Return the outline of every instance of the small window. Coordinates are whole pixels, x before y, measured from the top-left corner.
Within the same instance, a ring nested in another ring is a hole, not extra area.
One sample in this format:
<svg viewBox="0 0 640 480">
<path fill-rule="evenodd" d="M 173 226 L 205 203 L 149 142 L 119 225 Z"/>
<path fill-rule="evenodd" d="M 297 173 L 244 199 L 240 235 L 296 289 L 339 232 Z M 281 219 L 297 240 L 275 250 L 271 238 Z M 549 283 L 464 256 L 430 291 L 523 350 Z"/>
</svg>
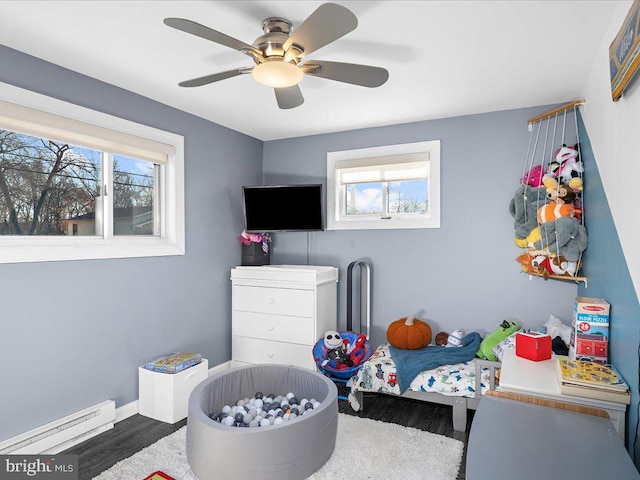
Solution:
<svg viewBox="0 0 640 480">
<path fill-rule="evenodd" d="M 171 255 L 184 254 L 184 166 L 182 137 L 0 83 L 0 263 Z"/>
<path fill-rule="evenodd" d="M 328 210 L 327 229 L 439 228 L 440 223 L 440 200 L 439 177 L 440 141 L 415 143 L 327 153 Z"/>
</svg>

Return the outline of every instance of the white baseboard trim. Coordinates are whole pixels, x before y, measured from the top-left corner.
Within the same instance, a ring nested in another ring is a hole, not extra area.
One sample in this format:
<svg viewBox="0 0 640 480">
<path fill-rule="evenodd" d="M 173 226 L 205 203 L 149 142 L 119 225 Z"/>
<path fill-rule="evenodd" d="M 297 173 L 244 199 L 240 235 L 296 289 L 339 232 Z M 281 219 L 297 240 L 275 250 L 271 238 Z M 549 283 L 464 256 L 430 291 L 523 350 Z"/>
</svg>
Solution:
<svg viewBox="0 0 640 480">
<path fill-rule="evenodd" d="M 117 423 L 139 413 L 138 400 L 134 401 L 117 408 L 115 412 L 116 417 L 115 418 L 114 423 Z M 230 370 L 232 362 L 228 361 L 208 369 L 208 376 L 211 376 L 221 371 Z"/>
<path fill-rule="evenodd" d="M 116 413 L 115 421 L 113 422 L 117 423 L 130 417 L 138 413 L 139 412 L 138 405 L 138 400 L 134 401 L 117 408 L 115 413 Z"/>
<path fill-rule="evenodd" d="M 228 370 L 230 369 L 232 365 L 232 361 L 230 360 L 228 361 L 213 367 L 208 370 L 208 376 L 211 376 L 221 371 Z"/>
<path fill-rule="evenodd" d="M 30 455 L 51 454 L 56 454 L 97 435 L 109 429 L 113 428 L 115 419 L 115 401 L 107 400 L 101 403 L 73 413 L 49 423 L 30 430 L 0 443 L 0 454 Z"/>
</svg>

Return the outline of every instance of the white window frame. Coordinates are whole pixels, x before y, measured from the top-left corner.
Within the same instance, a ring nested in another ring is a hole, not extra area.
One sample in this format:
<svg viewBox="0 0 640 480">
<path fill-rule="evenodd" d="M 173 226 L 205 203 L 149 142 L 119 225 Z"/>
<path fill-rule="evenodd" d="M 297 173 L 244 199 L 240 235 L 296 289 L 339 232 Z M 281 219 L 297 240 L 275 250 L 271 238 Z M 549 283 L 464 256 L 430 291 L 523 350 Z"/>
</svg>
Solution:
<svg viewBox="0 0 640 480">
<path fill-rule="evenodd" d="M 143 257 L 178 255 L 185 255 L 184 146 L 184 137 L 179 135 L 123 119 L 6 84 L 0 83 L 0 100 L 104 128 L 172 146 L 174 151 L 167 156 L 167 162 L 162 167 L 160 182 L 160 236 L 114 236 L 111 228 L 106 228 L 102 236 L 90 237 L 61 235 L 57 236 L 0 236 L 0 263 L 12 263 L 96 259 Z M 108 201 L 104 203 L 105 226 L 112 225 L 112 192 L 107 192 Z M 112 172 L 103 172 L 103 182 L 105 174 L 111 176 Z"/>
<path fill-rule="evenodd" d="M 341 151 L 327 152 L 327 230 L 385 229 L 440 228 L 440 140 L 429 141 Z M 344 215 L 341 208 L 345 201 L 343 193 L 338 177 L 336 165 L 341 161 L 361 159 L 371 159 L 373 165 L 378 157 L 390 157 L 425 152 L 429 153 L 429 213 L 414 215 L 391 215 L 387 217 L 374 218 L 370 216 L 357 217 Z"/>
</svg>

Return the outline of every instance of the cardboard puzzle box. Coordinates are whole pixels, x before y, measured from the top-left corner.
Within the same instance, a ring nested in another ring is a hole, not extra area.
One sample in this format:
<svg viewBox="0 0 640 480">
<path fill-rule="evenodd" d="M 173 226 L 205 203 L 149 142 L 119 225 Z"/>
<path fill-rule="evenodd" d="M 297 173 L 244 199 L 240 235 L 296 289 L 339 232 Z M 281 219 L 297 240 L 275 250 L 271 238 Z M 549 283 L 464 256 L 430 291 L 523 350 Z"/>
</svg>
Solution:
<svg viewBox="0 0 640 480">
<path fill-rule="evenodd" d="M 608 364 L 608 347 L 610 312 L 610 304 L 603 299 L 583 297 L 576 297 L 569 350 L 569 357 L 574 360 L 587 360 L 603 364 Z"/>
</svg>

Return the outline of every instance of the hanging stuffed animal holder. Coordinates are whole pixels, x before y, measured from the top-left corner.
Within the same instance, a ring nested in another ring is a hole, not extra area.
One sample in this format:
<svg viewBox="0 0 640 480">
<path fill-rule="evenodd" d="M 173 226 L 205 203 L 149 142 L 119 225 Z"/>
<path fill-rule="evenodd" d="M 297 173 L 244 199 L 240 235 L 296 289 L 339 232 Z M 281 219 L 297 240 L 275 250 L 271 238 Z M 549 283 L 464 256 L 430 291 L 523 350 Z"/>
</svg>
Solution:
<svg viewBox="0 0 640 480">
<path fill-rule="evenodd" d="M 585 102 L 581 100 L 567 104 L 529 120 L 530 139 L 520 184 L 509 205 L 509 210 L 514 220 L 515 244 L 524 250 L 517 258 L 523 272 L 531 276 L 570 280 L 587 280 L 578 276 L 582 263 L 582 255 L 587 246 L 588 240 L 585 224 L 583 166 L 578 124 L 579 106 Z"/>
</svg>

